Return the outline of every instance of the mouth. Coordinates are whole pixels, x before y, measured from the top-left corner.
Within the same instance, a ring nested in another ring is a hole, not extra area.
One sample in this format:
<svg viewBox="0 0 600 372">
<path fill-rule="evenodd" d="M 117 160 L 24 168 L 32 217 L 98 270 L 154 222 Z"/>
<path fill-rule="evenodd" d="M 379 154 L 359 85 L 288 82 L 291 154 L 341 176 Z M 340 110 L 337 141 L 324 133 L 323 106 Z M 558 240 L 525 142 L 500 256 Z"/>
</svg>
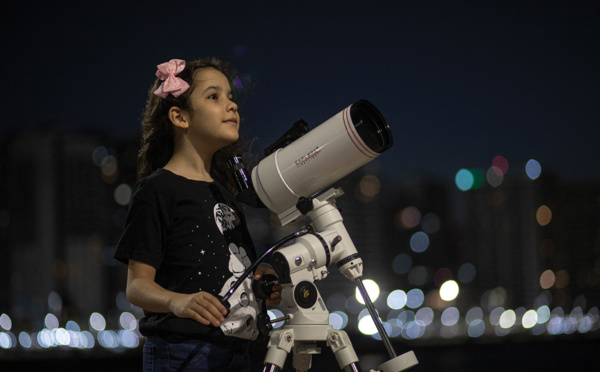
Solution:
<svg viewBox="0 0 600 372">
<path fill-rule="evenodd" d="M 237 126 L 238 124 L 238 123 L 237 119 L 231 118 L 233 119 L 228 119 L 223 121 L 224 123 L 233 125 Z"/>
</svg>

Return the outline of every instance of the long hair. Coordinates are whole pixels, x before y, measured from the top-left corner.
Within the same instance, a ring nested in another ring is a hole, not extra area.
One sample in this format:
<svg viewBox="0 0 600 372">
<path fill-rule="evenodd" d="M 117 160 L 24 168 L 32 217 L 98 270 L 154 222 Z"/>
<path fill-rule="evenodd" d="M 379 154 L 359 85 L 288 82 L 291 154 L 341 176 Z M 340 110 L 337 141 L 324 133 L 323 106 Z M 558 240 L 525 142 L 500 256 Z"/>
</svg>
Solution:
<svg viewBox="0 0 600 372">
<path fill-rule="evenodd" d="M 165 98 L 157 96 L 153 93 L 163 81 L 157 78 L 150 90 L 142 121 L 142 135 L 138 157 L 138 169 L 137 176 L 138 180 L 147 176 L 157 169 L 167 164 L 174 151 L 174 133 L 173 126 L 168 116 L 170 108 L 175 106 L 187 111 L 190 107 L 190 95 L 193 90 L 195 72 L 203 68 L 213 68 L 223 73 L 228 78 L 235 101 L 239 96 L 236 86 L 236 81 L 241 81 L 237 72 L 229 62 L 223 59 L 215 57 L 208 57 L 187 62 L 184 70 L 176 76 L 187 82 L 191 88 L 178 97 L 174 97 L 170 94 Z M 238 141 L 221 149 L 214 154 L 211 165 L 211 176 L 234 193 L 235 189 L 231 173 L 227 171 L 226 161 L 229 155 L 243 153 L 242 140 L 238 138 Z"/>
</svg>

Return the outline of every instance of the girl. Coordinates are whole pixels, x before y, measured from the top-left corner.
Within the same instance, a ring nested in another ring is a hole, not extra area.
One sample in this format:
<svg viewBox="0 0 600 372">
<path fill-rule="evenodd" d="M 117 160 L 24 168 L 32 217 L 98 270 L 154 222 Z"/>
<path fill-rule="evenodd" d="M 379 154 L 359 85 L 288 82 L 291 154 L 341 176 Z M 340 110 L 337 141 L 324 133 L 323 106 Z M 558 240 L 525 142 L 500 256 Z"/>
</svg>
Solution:
<svg viewBox="0 0 600 372">
<path fill-rule="evenodd" d="M 144 371 L 249 371 L 248 341 L 257 337 L 256 316 L 262 306 L 251 291 L 251 281 L 248 277 L 230 299 L 231 314 L 216 297 L 225 293 L 256 257 L 243 215 L 231 196 L 232 181 L 226 168 L 225 157 L 240 148 L 239 134 L 240 116 L 234 98 L 234 72 L 226 62 L 215 57 L 188 62 L 174 59 L 158 66 L 157 79 L 150 92 L 142 124 L 142 137 L 138 161 L 138 181 L 131 202 L 126 227 L 114 257 L 128 265 L 127 296 L 131 303 L 145 310 L 139 325 L 140 332 L 147 337 L 143 357 Z M 266 266 L 258 266 L 254 280 L 274 271 Z M 280 300 L 280 287 L 265 304 L 276 305 Z"/>
</svg>

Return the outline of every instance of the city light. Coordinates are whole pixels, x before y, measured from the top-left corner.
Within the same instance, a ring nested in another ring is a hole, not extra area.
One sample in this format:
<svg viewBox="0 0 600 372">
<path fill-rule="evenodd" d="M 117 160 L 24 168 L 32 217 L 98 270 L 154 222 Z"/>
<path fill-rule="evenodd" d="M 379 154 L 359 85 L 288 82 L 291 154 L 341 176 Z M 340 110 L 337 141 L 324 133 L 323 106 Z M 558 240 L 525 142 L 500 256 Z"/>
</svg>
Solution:
<svg viewBox="0 0 600 372">
<path fill-rule="evenodd" d="M 527 176 L 531 179 L 534 180 L 540 177 L 542 171 L 541 166 L 539 162 L 533 159 L 530 159 L 526 164 L 525 168 Z"/>
<path fill-rule="evenodd" d="M 410 239 L 410 246 L 412 250 L 413 251 L 417 253 L 421 253 L 427 250 L 429 246 L 430 241 L 428 235 L 423 232 L 420 231 L 413 234 Z"/>
<path fill-rule="evenodd" d="M 448 280 L 450 281 L 446 281 L 440 288 L 440 291 L 439 291 L 441 299 L 445 301 L 451 301 L 455 299 L 458 295 L 459 291 L 459 287 L 457 283 L 453 280 Z"/>
<path fill-rule="evenodd" d="M 366 279 L 364 283 L 390 337 L 432 342 L 481 338 L 487 343 L 503 337 L 511 341 L 513 336 L 528 338 L 592 333 L 600 331 L 600 316 L 595 296 L 589 295 L 600 279 L 600 258 L 584 239 L 578 237 L 566 243 L 558 233 L 572 219 L 578 219 L 578 230 L 583 218 L 550 193 L 557 184 L 548 184 L 549 177 L 540 178 L 542 171 L 539 161 L 531 159 L 524 165 L 499 155 L 489 165 L 489 159 L 479 160 L 474 167 L 452 173 L 445 182 L 465 192 L 448 193 L 460 195 L 456 200 L 444 200 L 448 188 L 432 183 L 402 185 L 397 198 L 386 190 L 387 181 L 372 174 L 357 175 L 354 185 L 356 199 L 343 206 L 344 216 L 352 227 L 350 234 L 357 234 L 357 248 L 365 260 L 365 275 L 375 272 L 378 282 Z M 123 286 L 113 289 L 114 301 L 86 314 L 79 307 L 73 313 L 72 273 L 88 268 L 70 263 L 68 257 L 88 248 L 91 238 L 100 254 L 92 270 L 101 270 L 111 257 L 117 234 L 109 238 L 99 231 L 95 236 L 76 239 L 66 235 L 60 250 L 62 256 L 50 258 L 52 278 L 67 279 L 67 286 L 49 289 L 37 296 L 36 303 L 41 309 L 33 319 L 27 319 L 23 306 L 13 313 L 0 314 L 0 352 L 4 355 L 15 351 L 96 350 L 119 353 L 143 345 L 143 339 L 138 329 L 138 320 L 144 313 L 128 301 Z M 87 161 L 106 193 L 99 202 L 106 211 L 111 231 L 119 232 L 124 226 L 134 178 L 123 177 L 126 164 L 115 149 L 108 146 L 94 146 Z M 335 284 L 322 293 L 329 311 L 329 324 L 335 329 L 379 337 L 371 317 L 367 315 L 362 297 L 354 288 L 345 291 Z M 580 270 L 564 257 L 575 248 L 594 252 Z M 268 223 L 256 217 L 253 230 L 261 240 L 274 240 Z M 523 258 L 531 259 L 536 253 L 535 265 L 527 266 L 527 282 L 521 286 L 503 278 L 522 278 Z M 16 218 L 13 210 L 0 209 L 0 228 L 12 227 Z M 368 205 L 381 208 L 383 218 L 368 216 L 362 203 L 376 198 L 377 202 Z M 267 310 L 270 320 L 288 315 L 282 307 Z M 281 329 L 288 321 L 282 320 L 272 325 Z M 371 258 L 381 254 L 383 263 Z M 585 214 L 585 203 L 581 201 L 581 214 Z M 524 299 L 520 289 L 531 296 Z M 569 199 L 576 196 L 567 190 Z"/>
<path fill-rule="evenodd" d="M 345 328 L 347 326 L 348 322 L 348 315 L 345 313 L 341 311 L 335 311 L 329 314 L 329 323 L 333 328 L 337 330 L 341 330 Z"/>
<path fill-rule="evenodd" d="M 393 291 L 388 295 L 387 302 L 388 307 L 392 309 L 401 309 L 406 305 L 407 301 L 407 296 L 405 292 L 401 290 L 398 289 Z"/>
<path fill-rule="evenodd" d="M 130 186 L 126 184 L 121 184 L 115 189 L 114 194 L 114 198 L 117 203 L 118 204 L 124 206 L 128 204 L 130 200 L 132 194 L 132 190 Z"/>
<path fill-rule="evenodd" d="M 496 171 L 497 170 L 502 174 L 499 174 L 503 176 L 507 174 L 509 167 L 508 160 L 504 157 L 500 155 L 497 156 L 493 158 L 492 165 Z"/>
<path fill-rule="evenodd" d="M 12 321 L 10 317 L 6 314 L 4 314 L 4 313 L 0 315 L 0 327 L 5 330 L 8 331 L 10 331 L 12 327 Z"/>
<path fill-rule="evenodd" d="M 455 179 L 455 183 L 458 188 L 462 191 L 466 191 L 471 189 L 473 187 L 474 183 L 474 177 L 471 171 L 470 171 L 466 169 L 460 169 L 456 174 Z"/>
<path fill-rule="evenodd" d="M 539 224 L 539 225 L 544 226 L 548 225 L 551 222 L 552 218 L 552 213 L 551 209 L 547 206 L 546 205 L 542 205 L 537 209 L 536 214 L 536 219 Z"/>
<path fill-rule="evenodd" d="M 419 307 L 423 305 L 424 299 L 424 295 L 422 290 L 417 288 L 410 290 L 407 294 L 407 301 L 406 305 L 409 307 L 414 309 Z"/>
<path fill-rule="evenodd" d="M 363 284 L 367 292 L 367 294 L 372 302 L 376 301 L 379 295 L 380 291 L 379 286 L 375 281 L 367 279 L 368 280 L 363 280 Z M 358 289 L 358 287 L 355 292 L 356 300 L 361 304 L 365 304 L 365 302 L 362 295 Z"/>
<path fill-rule="evenodd" d="M 502 171 L 498 168 L 494 166 L 491 166 L 486 173 L 486 178 L 489 184 L 493 187 L 497 187 L 501 185 L 504 179 L 504 175 Z"/>
<path fill-rule="evenodd" d="M 556 277 L 555 276 L 554 272 L 551 270 L 545 270 L 541 275 L 539 280 L 541 288 L 544 289 L 548 289 L 554 286 Z"/>
<path fill-rule="evenodd" d="M 413 206 L 409 206 L 400 211 L 399 216 L 400 227 L 407 229 L 411 229 L 416 227 L 420 224 L 421 220 L 421 214 L 420 210 Z"/>
<path fill-rule="evenodd" d="M 528 329 L 534 327 L 537 323 L 538 318 L 537 313 L 535 310 L 529 310 L 523 315 L 522 322 L 523 327 Z"/>
</svg>

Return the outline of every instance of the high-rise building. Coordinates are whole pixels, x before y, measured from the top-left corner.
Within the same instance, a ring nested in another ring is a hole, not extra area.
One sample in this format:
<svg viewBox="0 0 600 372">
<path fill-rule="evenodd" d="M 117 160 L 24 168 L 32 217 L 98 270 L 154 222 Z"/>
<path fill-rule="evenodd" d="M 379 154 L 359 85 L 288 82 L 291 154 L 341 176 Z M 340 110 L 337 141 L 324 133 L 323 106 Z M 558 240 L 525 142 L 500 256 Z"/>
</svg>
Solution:
<svg viewBox="0 0 600 372">
<path fill-rule="evenodd" d="M 8 290 L 11 316 L 18 322 L 28 323 L 29 328 L 39 329 L 46 314 L 52 311 L 62 320 L 86 317 L 93 311 L 104 311 L 107 307 L 107 276 L 105 252 L 108 236 L 114 231 L 112 189 L 103 181 L 101 170 L 93 161 L 94 151 L 101 146 L 101 138 L 89 135 L 67 134 L 57 131 L 49 130 L 40 132 L 23 132 L 8 141 L 4 150 L 8 160 L 2 174 L 7 220 L 3 251 L 9 263 L 10 272 Z"/>
</svg>

